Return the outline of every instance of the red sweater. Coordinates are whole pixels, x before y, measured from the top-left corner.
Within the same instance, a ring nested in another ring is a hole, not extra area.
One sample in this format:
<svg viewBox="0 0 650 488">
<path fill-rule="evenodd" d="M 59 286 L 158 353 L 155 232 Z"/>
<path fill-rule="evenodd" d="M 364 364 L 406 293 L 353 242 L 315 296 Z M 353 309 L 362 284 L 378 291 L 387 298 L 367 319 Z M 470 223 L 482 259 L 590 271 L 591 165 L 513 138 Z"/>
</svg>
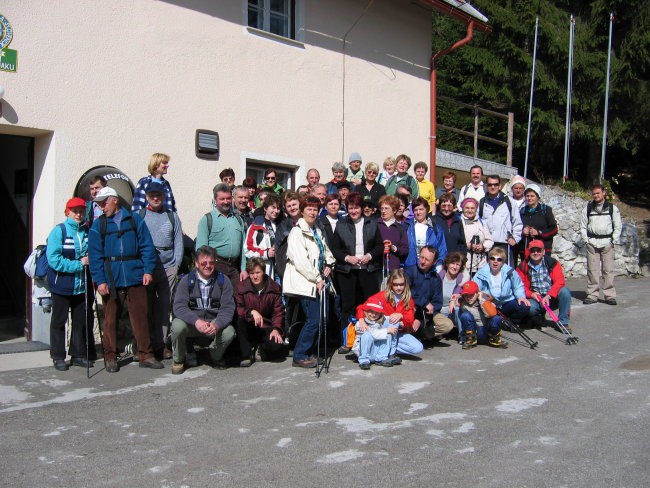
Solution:
<svg viewBox="0 0 650 488">
<path fill-rule="evenodd" d="M 415 311 L 415 303 L 411 297 L 408 310 L 405 309 L 404 301 L 402 300 L 398 303 L 397 307 L 393 307 L 385 298 L 385 291 L 381 291 L 372 296 L 367 300 L 381 299 L 384 304 L 384 315 L 388 316 L 396 312 L 402 314 L 403 318 L 402 319 L 403 326 L 402 327 L 402 332 L 407 333 L 413 333 L 412 327 L 415 317 L 414 315 Z M 364 304 L 362 304 L 357 307 L 356 314 L 357 319 L 359 320 L 364 318 Z"/>
</svg>

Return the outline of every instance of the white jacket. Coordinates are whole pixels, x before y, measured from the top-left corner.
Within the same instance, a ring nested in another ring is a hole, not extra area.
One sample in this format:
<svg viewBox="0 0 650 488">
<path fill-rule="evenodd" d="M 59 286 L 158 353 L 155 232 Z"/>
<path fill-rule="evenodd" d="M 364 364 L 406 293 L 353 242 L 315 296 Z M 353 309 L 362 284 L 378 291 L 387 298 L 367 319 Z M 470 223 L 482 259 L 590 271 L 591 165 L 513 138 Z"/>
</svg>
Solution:
<svg viewBox="0 0 650 488">
<path fill-rule="evenodd" d="M 301 217 L 289 234 L 287 250 L 287 260 L 283 282 L 283 294 L 303 296 L 314 298 L 317 296 L 317 284 L 324 279 L 318 268 L 318 263 L 320 251 L 313 232 L 318 233 L 324 248 L 324 265 L 334 265 L 335 260 L 320 229 L 314 228 L 313 231 Z"/>
<path fill-rule="evenodd" d="M 619 243 L 622 229 L 622 221 L 619 209 L 614 205 L 609 202 L 605 201 L 599 209 L 592 200 L 591 205 L 591 219 L 587 214 L 587 204 L 582 212 L 580 231 L 583 241 L 591 245 L 596 248 L 603 248 Z M 609 209 L 610 204 L 612 208 L 612 214 L 610 218 Z M 595 236 L 604 236 L 602 237 L 593 237 Z"/>
<path fill-rule="evenodd" d="M 476 217 L 472 220 L 470 220 L 461 215 L 461 221 L 462 221 L 468 250 L 467 259 L 468 270 L 472 273 L 476 272 L 481 267 L 486 263 L 486 257 L 488 252 L 492 249 L 494 242 L 491 234 L 488 228 L 482 220 Z M 485 253 L 474 253 L 473 258 L 471 251 L 471 241 L 474 236 L 479 236 L 479 243 L 483 245 L 485 249 Z M 472 269 L 469 269 L 470 265 Z"/>
<path fill-rule="evenodd" d="M 517 244 L 521 239 L 523 227 L 519 209 L 510 202 L 511 212 L 506 202 L 510 198 L 506 195 L 502 193 L 502 199 L 495 209 L 487 201 L 485 196 L 479 204 L 479 216 L 488 228 L 495 243 L 505 243 L 508 239 L 508 234 L 511 234 Z M 481 204 L 484 200 L 483 215 L 480 215 Z"/>
</svg>

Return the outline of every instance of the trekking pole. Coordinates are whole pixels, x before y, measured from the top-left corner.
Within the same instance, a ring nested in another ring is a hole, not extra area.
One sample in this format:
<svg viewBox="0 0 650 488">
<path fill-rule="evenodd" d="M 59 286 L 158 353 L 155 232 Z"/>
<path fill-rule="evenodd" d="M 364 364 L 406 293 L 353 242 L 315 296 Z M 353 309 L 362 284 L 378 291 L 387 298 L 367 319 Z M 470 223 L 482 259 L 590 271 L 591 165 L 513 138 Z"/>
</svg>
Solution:
<svg viewBox="0 0 650 488">
<path fill-rule="evenodd" d="M 100 317 L 99 309 L 97 299 L 96 292 L 93 286 L 93 291 L 94 295 L 93 295 L 95 307 L 95 312 L 97 317 L 100 339 L 102 346 L 102 355 L 104 355 L 103 330 L 102 323 Z"/>
<path fill-rule="evenodd" d="M 84 309 L 85 311 L 84 320 L 86 347 L 86 365 L 87 379 L 90 379 L 90 373 L 89 344 L 89 330 L 88 332 L 89 325 L 88 302 L 89 295 L 88 292 L 88 265 L 83 265 L 84 275 L 84 281 L 85 285 L 84 292 Z"/>
<path fill-rule="evenodd" d="M 480 244 L 480 239 L 478 235 L 474 235 L 471 240 L 470 243 L 470 279 L 473 279 L 473 277 L 476 272 L 473 268 L 474 254 L 475 256 L 474 246 Z"/>
<path fill-rule="evenodd" d="M 385 290 L 387 285 L 387 281 L 389 273 L 389 258 L 391 242 L 388 240 L 383 240 L 384 247 L 384 251 L 382 263 L 382 275 L 381 290 Z"/>
<path fill-rule="evenodd" d="M 575 345 L 579 341 L 578 337 L 574 336 L 571 332 L 567 327 L 551 309 L 549 305 L 544 302 L 538 295 L 538 300 L 543 307 L 549 315 L 549 316 L 557 326 L 559 330 L 562 334 L 566 336 L 566 345 Z"/>
<path fill-rule="evenodd" d="M 535 341 L 527 334 L 513 321 L 504 315 L 501 310 L 497 309 L 497 314 L 501 317 L 503 321 L 509 328 L 513 332 L 517 333 L 527 344 L 531 349 L 535 349 L 538 345 L 538 341 Z"/>
<path fill-rule="evenodd" d="M 510 238 L 514 237 L 510 234 L 512 233 L 508 232 L 507 237 L 507 248 L 508 254 L 507 261 L 508 265 L 512 267 L 512 260 L 511 255 L 512 251 L 512 247 L 509 242 Z"/>
<path fill-rule="evenodd" d="M 326 331 L 327 324 L 326 323 L 326 296 L 325 291 L 326 287 L 323 287 L 319 293 L 319 317 L 317 341 L 317 352 L 316 377 L 319 378 L 323 369 L 325 369 L 327 360 Z M 325 328 L 323 334 L 325 342 L 324 347 L 325 357 L 322 363 L 321 361 L 320 349 L 321 345 L 321 334 L 324 326 Z"/>
</svg>

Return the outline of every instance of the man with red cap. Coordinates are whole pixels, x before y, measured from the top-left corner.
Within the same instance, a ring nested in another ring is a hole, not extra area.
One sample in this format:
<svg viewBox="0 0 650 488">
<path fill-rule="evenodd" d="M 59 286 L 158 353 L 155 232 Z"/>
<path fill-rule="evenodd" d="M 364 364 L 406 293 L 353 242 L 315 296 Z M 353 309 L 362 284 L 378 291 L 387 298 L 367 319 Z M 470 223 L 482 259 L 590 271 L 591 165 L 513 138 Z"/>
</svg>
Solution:
<svg viewBox="0 0 650 488">
<path fill-rule="evenodd" d="M 517 271 L 524 285 L 526 297 L 530 299 L 530 313 L 531 319 L 536 327 L 541 327 L 544 322 L 543 317 L 546 312 L 542 302 L 552 309 L 559 307 L 559 318 L 563 325 L 568 328 L 569 323 L 571 299 L 571 291 L 566 287 L 564 274 L 561 264 L 545 252 L 545 246 L 543 240 L 535 239 L 530 242 L 525 252 L 525 258 L 518 267 Z"/>
</svg>

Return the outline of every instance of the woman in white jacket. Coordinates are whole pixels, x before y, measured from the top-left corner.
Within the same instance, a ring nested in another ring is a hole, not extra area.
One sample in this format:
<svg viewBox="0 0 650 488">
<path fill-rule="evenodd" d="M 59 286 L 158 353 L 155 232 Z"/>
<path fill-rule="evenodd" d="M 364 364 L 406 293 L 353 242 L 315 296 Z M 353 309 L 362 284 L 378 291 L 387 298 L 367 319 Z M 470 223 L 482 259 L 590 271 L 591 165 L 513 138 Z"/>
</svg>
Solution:
<svg viewBox="0 0 650 488">
<path fill-rule="evenodd" d="M 467 259 L 468 271 L 471 279 L 478 269 L 486 263 L 486 256 L 493 246 L 494 242 L 491 234 L 487 226 L 477 215 L 478 202 L 472 198 L 466 198 L 461 202 L 462 218 L 462 222 L 468 250 Z"/>
<path fill-rule="evenodd" d="M 295 344 L 293 356 L 293 366 L 307 368 L 314 368 L 317 364 L 318 358 L 311 354 L 316 344 L 320 319 L 320 306 L 319 295 L 325 286 L 327 279 L 330 275 L 335 260 L 322 233 L 315 225 L 319 212 L 320 202 L 318 198 L 309 196 L 301 201 L 300 206 L 302 216 L 288 236 L 287 261 L 283 282 L 283 293 L 298 297 L 306 317 L 306 321 Z"/>
</svg>

